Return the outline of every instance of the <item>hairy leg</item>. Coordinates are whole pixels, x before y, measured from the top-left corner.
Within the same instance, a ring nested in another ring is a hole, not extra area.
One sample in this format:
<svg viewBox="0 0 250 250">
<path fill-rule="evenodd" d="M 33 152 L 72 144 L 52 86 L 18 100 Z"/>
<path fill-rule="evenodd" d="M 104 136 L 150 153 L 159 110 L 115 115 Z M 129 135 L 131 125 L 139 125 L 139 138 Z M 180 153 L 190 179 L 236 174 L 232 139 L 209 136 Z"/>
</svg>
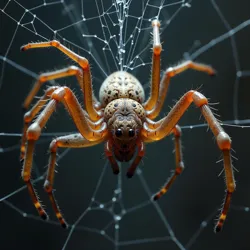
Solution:
<svg viewBox="0 0 250 250">
<path fill-rule="evenodd" d="M 26 150 L 25 145 L 27 140 L 26 136 L 27 130 L 30 124 L 30 123 L 39 112 L 44 106 L 50 98 L 50 96 L 55 90 L 59 88 L 59 87 L 54 86 L 47 89 L 44 94 L 37 102 L 32 108 L 32 109 L 25 113 L 23 120 L 24 120 L 23 130 L 21 142 L 20 153 L 20 160 L 23 160 Z"/>
<path fill-rule="evenodd" d="M 157 19 L 152 22 L 153 32 L 153 48 L 152 63 L 151 82 L 151 91 L 149 99 L 143 104 L 144 109 L 146 110 L 150 110 L 155 106 L 158 99 L 159 94 L 160 74 L 160 59 L 162 48 L 160 40 L 160 36 L 159 31 L 160 23 Z"/>
<path fill-rule="evenodd" d="M 175 157 L 176 167 L 175 171 L 165 184 L 163 186 L 160 191 L 153 196 L 154 201 L 155 200 L 158 200 L 161 196 L 167 192 L 174 182 L 176 180 L 177 176 L 181 174 L 184 169 L 184 164 L 182 155 L 181 136 L 181 129 L 177 124 L 172 131 L 172 132 L 174 135 L 175 153 Z"/>
<path fill-rule="evenodd" d="M 80 148 L 93 146 L 98 144 L 102 142 L 104 140 L 102 139 L 98 141 L 87 141 L 82 135 L 78 133 L 79 134 L 75 134 L 59 137 L 53 140 L 50 145 L 50 157 L 48 167 L 47 176 L 44 184 L 44 188 L 45 190 L 48 194 L 54 211 L 59 221 L 63 228 L 67 228 L 67 224 L 61 213 L 58 205 L 55 199 L 54 194 L 53 186 L 54 182 L 54 176 L 56 163 L 56 159 L 57 151 L 59 147 L 68 148 Z"/>
<path fill-rule="evenodd" d="M 112 143 L 111 140 L 108 140 L 105 145 L 105 154 L 109 161 L 111 165 L 113 172 L 115 175 L 119 174 L 119 167 L 117 162 L 113 155 L 112 147 Z"/>
<path fill-rule="evenodd" d="M 128 178 L 132 178 L 136 169 L 141 161 L 145 153 L 145 150 L 144 143 L 140 141 L 141 142 L 137 143 L 138 149 L 138 151 L 137 155 L 129 168 L 127 172 L 127 176 Z"/>
<path fill-rule="evenodd" d="M 204 64 L 196 63 L 192 61 L 186 61 L 174 67 L 171 67 L 167 69 L 160 83 L 160 86 L 159 97 L 155 106 L 150 110 L 147 113 L 148 118 L 152 119 L 156 118 L 159 114 L 161 110 L 164 103 L 169 85 L 171 78 L 180 73 L 188 69 L 193 69 L 195 70 L 204 72 L 210 75 L 215 75 L 215 70 L 210 66 Z"/>
<path fill-rule="evenodd" d="M 83 91 L 83 85 L 81 80 L 82 76 L 82 70 L 74 66 L 71 66 L 63 69 L 50 72 L 46 73 L 43 73 L 39 75 L 37 80 L 33 86 L 31 90 L 25 100 L 23 106 L 26 110 L 29 107 L 32 101 L 37 94 L 43 84 L 48 81 L 62 78 L 70 76 L 76 76 L 77 79 L 79 84 Z"/>
<path fill-rule="evenodd" d="M 206 120 L 216 139 L 219 148 L 222 152 L 223 156 L 225 173 L 226 178 L 227 192 L 226 196 L 220 216 L 217 224 L 215 228 L 216 233 L 220 231 L 226 218 L 230 203 L 232 195 L 235 189 L 235 183 L 232 164 L 230 151 L 231 149 L 231 141 L 229 136 L 225 132 L 216 119 L 208 105 L 207 99 L 200 93 L 196 91 L 189 91 L 179 100 L 166 117 L 165 117 L 159 121 L 160 126 L 155 129 L 150 129 L 145 121 L 142 131 L 143 136 L 148 138 L 152 140 L 159 140 L 163 138 L 169 134 L 192 102 L 198 107 L 200 108 L 201 112 Z"/>
<path fill-rule="evenodd" d="M 104 138 L 107 134 L 106 123 L 103 123 L 101 129 L 95 130 L 90 127 L 82 109 L 75 96 L 69 88 L 65 87 L 60 87 L 54 91 L 51 95 L 51 99 L 44 109 L 39 115 L 36 119 L 29 127 L 27 131 L 27 143 L 26 152 L 24 160 L 24 164 L 22 172 L 22 178 L 26 183 L 31 196 L 33 202 L 39 213 L 41 217 L 45 219 L 47 216 L 44 210 L 43 210 L 30 180 L 31 176 L 31 173 L 35 143 L 39 139 L 42 130 L 50 117 L 55 110 L 58 102 L 62 102 L 68 110 L 74 121 L 78 129 L 84 138 L 85 137 L 88 141 L 98 141 Z"/>
<path fill-rule="evenodd" d="M 25 113 L 24 118 L 23 134 L 22 135 L 20 153 L 20 160 L 23 160 L 25 153 L 26 135 L 27 130 L 30 124 L 30 123 L 39 112 L 50 99 L 51 94 L 57 89 L 60 87 L 54 86 L 53 87 L 49 87 L 45 92 L 44 94 L 37 102 L 32 108 L 32 109 Z M 98 121 L 94 122 L 91 121 L 87 112 L 84 112 L 86 118 L 90 127 L 95 130 L 100 129 L 102 124 L 104 120 L 103 118 L 99 119 Z"/>
<path fill-rule="evenodd" d="M 91 120 L 96 121 L 101 117 L 101 111 L 97 111 L 95 108 L 95 104 L 98 108 L 99 110 L 99 103 L 96 104 L 96 100 L 95 96 L 93 99 L 93 93 L 91 76 L 90 67 L 88 60 L 85 58 L 80 56 L 69 49 L 60 43 L 59 41 L 53 40 L 53 41 L 34 43 L 30 43 L 21 47 L 21 50 L 24 51 L 35 48 L 54 47 L 58 49 L 69 57 L 80 65 L 83 71 L 82 79 L 81 81 L 83 82 L 81 87 L 82 87 L 84 93 L 84 97 L 85 107 L 89 115 Z"/>
</svg>

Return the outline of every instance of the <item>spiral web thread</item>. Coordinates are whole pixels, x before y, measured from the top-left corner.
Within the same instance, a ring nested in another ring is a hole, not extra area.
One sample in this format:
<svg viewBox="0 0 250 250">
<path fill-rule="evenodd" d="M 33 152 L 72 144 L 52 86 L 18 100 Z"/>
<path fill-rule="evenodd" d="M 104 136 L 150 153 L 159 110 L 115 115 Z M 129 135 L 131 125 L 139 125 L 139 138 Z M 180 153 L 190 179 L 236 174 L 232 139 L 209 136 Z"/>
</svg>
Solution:
<svg viewBox="0 0 250 250">
<path fill-rule="evenodd" d="M 151 44 L 143 43 L 141 39 L 141 33 L 145 34 L 144 41 L 150 36 L 151 22 L 156 17 L 163 21 L 161 29 L 162 34 L 167 28 L 178 16 L 180 12 L 192 7 L 192 1 L 179 0 L 167 1 L 162 1 L 145 0 L 139 1 L 141 7 L 139 12 L 134 14 L 131 9 L 133 4 L 132 0 L 116 0 L 111 1 L 95 0 L 96 16 L 88 16 L 84 0 L 81 1 L 80 15 L 74 14 L 75 3 L 63 0 L 55 1 L 42 0 L 28 9 L 23 1 L 7 0 L 0 3 L 1 15 L 6 15 L 12 23 L 16 23 L 16 28 L 6 50 L 0 56 L 2 62 L 0 84 L 0 90 L 5 82 L 5 68 L 7 64 L 35 80 L 38 75 L 9 58 L 9 53 L 15 41 L 15 36 L 24 29 L 37 35 L 38 39 L 44 41 L 54 38 L 88 56 L 100 71 L 104 77 L 109 75 L 114 69 L 110 68 L 108 61 L 112 60 L 116 70 L 125 70 L 132 71 L 150 64 L 144 56 L 150 48 Z M 128 209 L 123 202 L 122 191 L 121 175 L 118 176 L 117 186 L 115 187 L 113 196 L 108 203 L 100 203 L 96 197 L 108 165 L 106 161 L 88 207 L 79 216 L 77 220 L 70 225 L 68 236 L 62 248 L 67 249 L 68 243 L 76 230 L 88 231 L 101 235 L 114 244 L 114 249 L 119 249 L 120 246 L 126 246 L 150 242 L 173 241 L 181 249 L 190 249 L 201 233 L 217 212 L 217 208 L 202 222 L 197 230 L 186 244 L 179 241 L 165 215 L 158 204 L 151 201 L 152 192 L 149 187 L 140 168 L 136 170 L 139 180 L 148 197 L 146 201 Z M 194 60 L 204 53 L 225 40 L 230 40 L 236 71 L 234 88 L 233 107 L 234 120 L 221 122 L 222 126 L 234 126 L 238 129 L 249 127 L 250 120 L 238 120 L 238 91 L 240 79 L 250 76 L 250 70 L 242 70 L 238 54 L 235 34 L 243 30 L 250 25 L 250 19 L 246 20 L 235 27 L 231 27 L 223 15 L 216 1 L 210 0 L 211 4 L 225 26 L 225 33 L 213 38 L 210 42 L 201 46 L 196 44 L 187 52 L 183 55 L 184 59 L 190 59 Z M 166 237 L 145 238 L 128 241 L 119 241 L 120 221 L 124 215 L 131 213 L 136 210 L 142 209 L 147 206 L 153 206 L 159 216 L 159 220 L 164 224 L 166 231 Z M 71 21 L 69 25 L 55 29 L 52 24 L 44 22 L 35 12 L 55 5 L 63 9 L 63 15 L 67 15 Z M 102 210 L 111 214 L 113 218 L 108 225 L 101 230 L 80 225 L 81 220 L 91 210 Z M 12 209 L 24 217 L 41 221 L 38 216 L 26 213 L 11 202 L 12 197 L 26 189 L 25 185 L 0 198 L 0 202 Z M 77 45 L 62 33 L 71 28 L 75 28 L 77 36 L 82 36 L 83 45 Z M 42 138 L 38 143 L 48 142 L 52 136 L 68 134 L 66 133 L 43 133 Z M 95 21 L 100 23 L 100 30 L 98 34 L 88 29 L 88 25 Z M 8 147 L 3 146 L 0 150 L 2 154 L 19 149 L 19 144 Z M 192 125 L 182 126 L 182 129 L 195 129 L 208 126 L 205 123 Z M 35 173 L 34 183 L 43 182 L 45 174 Z M 21 133 L 6 133 L 2 131 L 0 137 L 20 137 Z M 240 206 L 232 206 L 232 209 L 248 212 L 250 207 Z M 114 203 L 118 203 L 122 209 L 120 214 L 114 214 Z M 19 18 L 12 15 L 11 8 L 18 8 L 21 14 Z M 94 46 L 96 42 L 100 43 L 103 51 L 98 53 Z M 58 158 L 59 163 L 70 150 L 66 149 Z M 51 35 L 45 36 L 40 32 L 41 26 Z M 128 32 L 129 20 L 133 20 L 134 27 Z M 110 227 L 114 227 L 114 236 L 106 232 Z M 48 220 L 46 223 L 59 225 L 58 221 Z M 172 8 L 174 9 L 169 16 L 168 10 Z"/>
</svg>

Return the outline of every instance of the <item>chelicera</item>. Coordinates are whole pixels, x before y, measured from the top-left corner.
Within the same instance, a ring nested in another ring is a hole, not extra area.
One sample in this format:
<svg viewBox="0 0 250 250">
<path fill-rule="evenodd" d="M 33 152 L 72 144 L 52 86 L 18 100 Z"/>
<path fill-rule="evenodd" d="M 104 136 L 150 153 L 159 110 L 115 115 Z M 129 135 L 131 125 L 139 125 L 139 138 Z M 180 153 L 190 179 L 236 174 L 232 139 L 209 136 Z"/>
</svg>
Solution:
<svg viewBox="0 0 250 250">
<path fill-rule="evenodd" d="M 24 126 L 21 147 L 21 157 L 24 161 L 22 177 L 26 183 L 33 202 L 39 214 L 43 219 L 47 219 L 47 214 L 42 207 L 31 183 L 31 171 L 35 144 L 48 120 L 55 110 L 58 103 L 62 103 L 68 111 L 78 129 L 79 133 L 58 137 L 50 143 L 50 156 L 46 180 L 44 186 L 48 194 L 57 217 L 63 227 L 68 227 L 58 207 L 53 194 L 53 185 L 57 151 L 58 147 L 71 148 L 89 147 L 100 143 L 105 142 L 105 154 L 109 161 L 114 174 L 119 174 L 119 167 L 117 161 L 125 162 L 132 161 L 127 173 L 128 178 L 132 177 L 145 152 L 145 143 L 160 140 L 171 134 L 174 136 L 176 160 L 176 170 L 160 191 L 154 195 L 153 199 L 157 200 L 167 191 L 184 168 L 181 149 L 181 130 L 177 123 L 192 102 L 198 107 L 205 118 L 215 137 L 219 148 L 223 155 L 227 189 L 226 196 L 219 219 L 215 228 L 216 232 L 220 231 L 226 218 L 235 184 L 231 159 L 231 140 L 217 121 L 209 107 L 207 98 L 195 90 L 191 90 L 184 94 L 165 117 L 157 121 L 154 119 L 160 114 L 171 78 L 188 69 L 192 69 L 204 72 L 210 75 L 215 75 L 214 69 L 208 65 L 187 61 L 176 66 L 168 68 L 160 80 L 160 57 L 162 49 L 159 32 L 160 24 L 159 20 L 154 20 L 152 24 L 153 34 L 153 47 L 151 81 L 151 90 L 149 98 L 145 101 L 145 96 L 143 88 L 139 81 L 130 73 L 123 71 L 115 72 L 108 76 L 101 86 L 98 100 L 93 94 L 90 68 L 88 60 L 73 52 L 56 40 L 37 43 L 30 43 L 21 47 L 23 51 L 34 48 L 55 47 L 65 54 L 79 65 L 79 67 L 73 66 L 48 73 L 41 74 L 24 102 L 24 107 L 27 109 L 40 88 L 46 81 L 69 76 L 76 76 L 84 97 L 84 109 L 79 103 L 72 90 L 65 86 L 53 86 L 48 88 L 45 93 L 37 102 L 24 116 Z"/>
</svg>

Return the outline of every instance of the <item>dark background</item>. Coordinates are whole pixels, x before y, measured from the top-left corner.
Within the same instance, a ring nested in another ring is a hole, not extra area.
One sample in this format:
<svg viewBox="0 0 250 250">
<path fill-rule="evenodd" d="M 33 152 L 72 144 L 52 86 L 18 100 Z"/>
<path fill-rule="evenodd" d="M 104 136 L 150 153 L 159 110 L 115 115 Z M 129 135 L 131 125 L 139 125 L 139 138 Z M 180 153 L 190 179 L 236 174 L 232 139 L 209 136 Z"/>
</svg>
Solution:
<svg viewBox="0 0 250 250">
<path fill-rule="evenodd" d="M 232 139 L 233 155 L 239 159 L 234 161 L 234 166 L 240 171 L 235 173 L 237 184 L 237 189 L 233 197 L 232 206 L 222 232 L 218 234 L 213 233 L 214 222 L 225 194 L 224 175 L 218 176 L 222 169 L 222 163 L 215 163 L 222 158 L 212 133 L 205 127 L 190 129 L 183 129 L 183 150 L 186 168 L 169 192 L 157 203 L 179 241 L 185 248 L 193 238 L 191 249 L 225 249 L 229 250 L 250 249 L 249 231 L 250 223 L 250 216 L 244 207 L 250 206 L 249 144 L 250 128 L 224 127 Z M 197 58 L 198 61 L 213 65 L 218 71 L 217 77 L 212 79 L 203 73 L 189 71 L 173 79 L 161 117 L 170 107 L 187 90 L 200 87 L 200 91 L 209 98 L 211 103 L 219 103 L 216 107 L 221 121 L 249 119 L 249 77 L 236 77 L 237 70 L 250 70 L 249 28 L 247 27 L 230 38 L 214 46 Z M 12 0 L 4 11 L 0 15 L 0 57 L 2 84 L 0 92 L 0 132 L 9 133 L 20 133 L 22 128 L 22 103 L 29 90 L 34 78 L 3 61 L 3 56 L 36 73 L 60 69 L 73 63 L 63 55 L 54 49 L 32 50 L 22 54 L 19 50 L 20 46 L 31 41 L 45 40 L 17 24 L 10 17 L 19 20 L 24 12 L 23 8 Z M 184 8 L 167 27 L 166 20 L 176 11 L 177 7 L 165 8 L 160 16 L 163 28 L 161 38 L 164 50 L 162 54 L 162 69 L 177 63 L 183 59 L 183 54 L 188 51 L 197 39 L 203 46 L 213 39 L 228 31 L 227 24 L 232 28 L 249 19 L 250 2 L 246 0 L 237 1 L 205 1 L 193 0 L 191 8 Z M 6 199 L 1 199 L 0 208 L 0 249 L 62 249 L 70 231 L 65 231 L 58 225 L 47 196 L 43 190 L 43 181 L 39 181 L 35 186 L 49 214 L 52 223 L 44 222 L 39 219 L 26 189 Z M 65 149 L 58 152 L 65 157 L 60 160 L 55 183 L 56 197 L 66 219 L 72 226 L 88 206 L 106 161 L 103 157 L 103 144 L 90 148 L 71 150 L 64 155 Z M 125 176 L 127 164 L 123 164 L 121 175 L 123 201 L 126 209 L 150 200 L 140 178 L 146 181 L 151 194 L 157 191 L 174 169 L 173 143 L 170 137 L 159 142 L 148 145 L 144 162 L 141 168 L 143 175 L 127 180 Z M 96 94 L 105 76 L 95 62 L 97 59 L 107 74 L 117 69 L 108 55 L 109 71 L 103 56 L 101 43 L 97 40 L 84 39 L 80 34 L 96 34 L 103 38 L 98 20 L 92 20 L 59 32 L 61 36 L 87 50 L 91 47 L 95 58 L 70 43 L 64 43 L 89 59 L 92 66 L 93 82 Z M 119 242 L 125 242 L 146 238 L 166 237 L 169 233 L 155 206 L 151 204 L 127 214 L 120 220 Z M 122 213 L 119 204 L 114 204 L 115 213 L 92 210 L 85 216 L 71 236 L 66 249 L 114 249 L 114 245 L 99 233 L 87 231 L 85 227 L 101 230 L 112 220 L 112 215 Z M 20 176 L 21 168 L 18 145 L 20 136 L 0 136 L 0 146 L 5 149 L 1 154 L 1 168 L 0 199 L 25 185 Z M 79 1 L 65 1 L 67 8 L 61 3 L 35 9 L 33 13 L 55 30 L 73 23 L 72 20 L 80 20 L 81 6 Z M 75 130 L 75 126 L 64 109 L 59 107 L 48 123 L 46 132 L 69 132 Z M 41 137 L 41 143 L 37 145 L 34 160 L 34 178 L 44 173 L 48 158 L 47 150 L 52 137 Z M 117 185 L 117 179 L 108 167 L 96 197 L 99 202 L 108 203 L 112 198 Z M 161 241 L 156 239 L 154 243 L 134 244 L 119 247 L 119 249 L 181 249 L 172 241 Z M 179 125 L 203 124 L 198 108 L 191 107 L 181 120 Z M 150 65 L 131 72 L 144 84 L 148 84 Z M 53 39 L 53 32 L 36 19 L 35 24 L 38 33 L 48 39 Z M 97 9 L 94 1 L 84 1 L 84 13 L 89 17 L 97 15 Z M 150 43 L 149 28 L 140 37 L 138 52 Z M 72 87 L 81 99 L 75 79 L 68 78 L 57 82 Z M 17 1 L 29 9 L 44 2 L 43 1 Z M 140 13 L 141 3 L 134 1 L 131 7 L 135 16 Z M 151 46 L 142 54 L 144 62 L 151 62 Z M 114 224 L 106 231 L 110 237 L 114 237 Z M 22 19 L 22 23 L 30 22 L 33 18 L 27 15 Z M 200 223 L 207 220 L 208 226 L 199 231 Z M 221 18 L 215 8 L 217 3 L 225 18 Z M 2 10 L 7 1 L 1 1 Z M 150 22 L 144 22 L 146 27 L 150 27 Z M 237 94 L 235 86 L 237 82 L 239 87 Z M 234 103 L 235 92 L 238 102 Z M 21 216 L 27 212 L 28 218 Z M 147 16 L 156 14 L 148 12 Z M 32 29 L 30 23 L 27 28 Z"/>
</svg>

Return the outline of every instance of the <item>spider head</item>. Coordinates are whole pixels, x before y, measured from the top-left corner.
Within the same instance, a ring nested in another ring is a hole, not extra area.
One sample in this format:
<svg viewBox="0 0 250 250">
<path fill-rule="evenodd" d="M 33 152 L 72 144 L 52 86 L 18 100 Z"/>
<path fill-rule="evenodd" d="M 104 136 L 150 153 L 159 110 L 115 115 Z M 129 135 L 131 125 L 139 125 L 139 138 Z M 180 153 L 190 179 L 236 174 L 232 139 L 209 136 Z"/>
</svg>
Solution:
<svg viewBox="0 0 250 250">
<path fill-rule="evenodd" d="M 114 107 L 117 108 L 113 110 L 113 114 L 109 116 L 108 123 L 109 130 L 112 137 L 113 145 L 113 151 L 116 157 L 120 161 L 129 161 L 133 156 L 136 149 L 136 144 L 140 138 L 140 132 L 144 120 L 144 116 L 138 115 L 139 105 L 142 106 L 137 102 L 137 111 L 135 108 L 135 101 L 130 100 L 125 98 L 119 102 L 119 106 L 117 99 L 116 101 L 117 105 Z M 140 114 L 142 113 L 140 110 Z"/>
<path fill-rule="evenodd" d="M 114 153 L 116 157 L 119 161 L 129 161 L 133 156 L 135 151 L 136 145 L 141 127 L 142 126 L 141 121 L 136 119 L 137 118 L 133 115 L 129 115 L 125 116 L 120 114 L 121 115 L 117 115 L 112 125 L 112 130 L 111 130 L 114 148 Z"/>
</svg>

